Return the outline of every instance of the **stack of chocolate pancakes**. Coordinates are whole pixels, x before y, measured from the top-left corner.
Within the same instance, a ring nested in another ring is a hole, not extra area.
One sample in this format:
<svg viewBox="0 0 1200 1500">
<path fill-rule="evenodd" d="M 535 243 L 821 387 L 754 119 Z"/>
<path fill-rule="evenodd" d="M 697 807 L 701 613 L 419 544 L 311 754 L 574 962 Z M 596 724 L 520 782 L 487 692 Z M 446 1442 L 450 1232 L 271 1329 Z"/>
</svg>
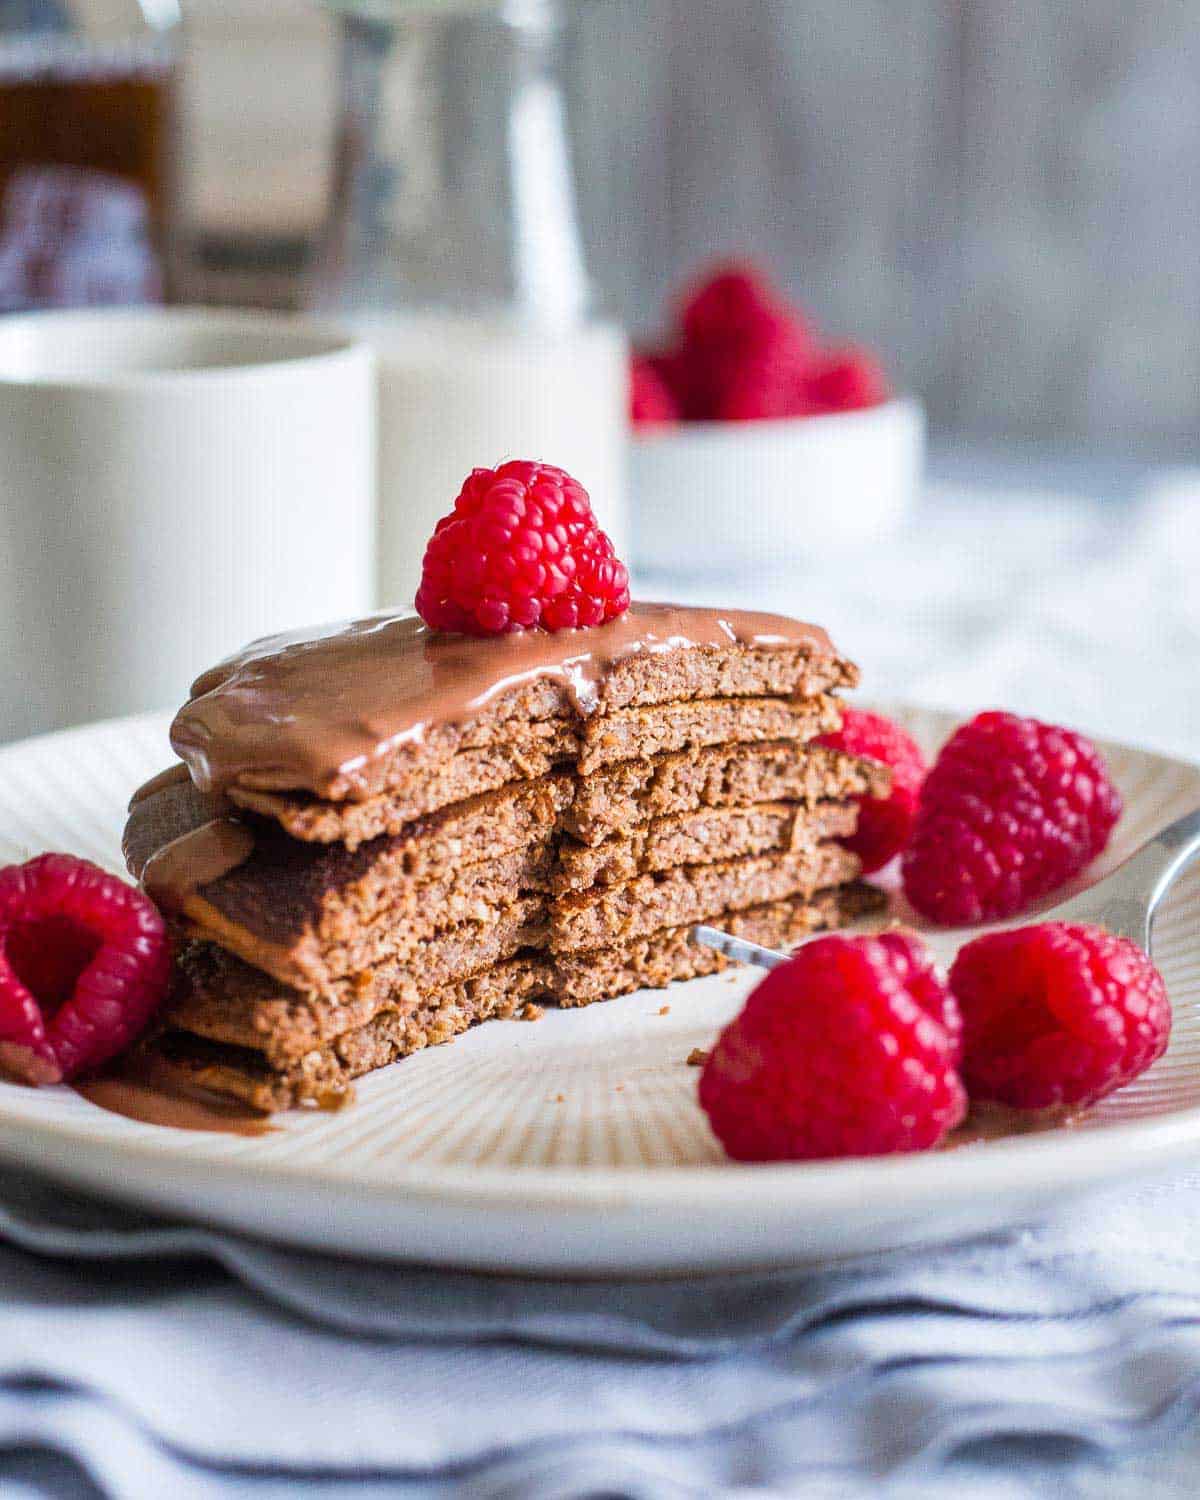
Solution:
<svg viewBox="0 0 1200 1500">
<path fill-rule="evenodd" d="M 857 795 L 886 792 L 885 768 L 808 742 L 840 725 L 837 691 L 858 676 L 821 630 L 779 616 L 635 603 L 623 617 L 596 629 L 476 639 L 433 633 L 413 615 L 381 615 L 322 635 L 265 640 L 200 678 L 171 730 L 181 762 L 135 794 L 124 839 L 128 864 L 180 934 L 174 987 L 150 1046 L 193 1080 L 267 1110 L 337 1101 L 355 1077 L 490 1017 L 507 1017 L 536 999 L 571 1006 L 714 971 L 726 961 L 690 938 L 690 925 L 703 920 L 779 949 L 864 911 L 874 894 L 856 882 L 859 862 L 836 841 L 854 830 Z"/>
</svg>

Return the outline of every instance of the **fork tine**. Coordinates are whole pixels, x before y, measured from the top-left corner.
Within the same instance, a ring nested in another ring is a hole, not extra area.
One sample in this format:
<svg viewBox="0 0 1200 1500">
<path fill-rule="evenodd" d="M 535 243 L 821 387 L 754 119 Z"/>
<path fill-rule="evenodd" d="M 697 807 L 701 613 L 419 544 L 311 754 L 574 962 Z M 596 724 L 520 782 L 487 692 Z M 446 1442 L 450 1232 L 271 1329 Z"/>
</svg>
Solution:
<svg viewBox="0 0 1200 1500">
<path fill-rule="evenodd" d="M 695 941 L 712 948 L 739 962 L 748 963 L 766 970 L 771 970 L 788 961 L 787 955 L 737 937 L 710 926 L 699 924 L 692 928 L 692 936 Z"/>
</svg>

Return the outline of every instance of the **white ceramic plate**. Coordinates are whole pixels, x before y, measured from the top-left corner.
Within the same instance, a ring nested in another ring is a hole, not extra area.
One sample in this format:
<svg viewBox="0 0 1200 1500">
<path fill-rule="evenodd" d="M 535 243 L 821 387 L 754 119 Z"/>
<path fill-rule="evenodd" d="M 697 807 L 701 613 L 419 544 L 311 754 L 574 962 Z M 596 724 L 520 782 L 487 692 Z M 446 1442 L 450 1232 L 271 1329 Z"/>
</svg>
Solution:
<svg viewBox="0 0 1200 1500">
<path fill-rule="evenodd" d="M 102 1111 L 66 1089 L 31 1090 L 0 1082 L 0 1155 L 140 1205 L 298 1245 L 488 1268 L 573 1274 L 713 1270 L 826 1259 L 1018 1223 L 1099 1182 L 1145 1173 L 1200 1151 L 1200 877 L 1184 879 L 1159 922 L 1155 951 L 1172 993 L 1177 1021 L 1171 1048 L 1155 1068 L 1075 1127 L 922 1156 L 808 1165 L 738 1166 L 725 1161 L 694 1101 L 697 1073 L 684 1059 L 734 1013 L 753 976 L 729 974 L 563 1013 L 548 1011 L 539 1023 L 495 1022 L 363 1080 L 355 1106 L 337 1115 L 299 1113 L 257 1139 L 187 1132 L 135 1123 Z M 129 790 L 166 762 L 164 717 L 145 717 L 82 728 L 0 749 L 0 856 L 17 857 L 49 848 L 70 850 L 120 869 L 119 840 Z M 1125 793 L 1128 808 L 1100 873 L 1167 821 L 1200 803 L 1200 768 L 1128 748 L 1108 746 L 1110 764 Z M 932 748 L 951 728 L 943 715 L 902 710 L 899 715 Z M 957 939 L 937 939 L 945 957 Z"/>
</svg>

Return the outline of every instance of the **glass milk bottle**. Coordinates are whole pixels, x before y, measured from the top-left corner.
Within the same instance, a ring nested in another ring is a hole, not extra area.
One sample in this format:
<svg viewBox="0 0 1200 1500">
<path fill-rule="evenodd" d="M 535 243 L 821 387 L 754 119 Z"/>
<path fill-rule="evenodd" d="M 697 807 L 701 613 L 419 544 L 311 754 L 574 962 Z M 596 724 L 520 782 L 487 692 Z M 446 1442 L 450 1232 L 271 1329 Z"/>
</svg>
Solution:
<svg viewBox="0 0 1200 1500">
<path fill-rule="evenodd" d="M 337 0 L 342 27 L 341 117 L 333 184 L 313 300 L 370 338 L 379 359 L 379 591 L 381 604 L 408 604 L 415 593 L 425 541 L 471 469 L 520 456 L 558 464 L 584 484 L 620 555 L 625 544 L 624 471 L 627 424 L 627 350 L 622 332 L 594 313 L 578 225 L 560 74 L 563 20 L 557 0 Z"/>
</svg>

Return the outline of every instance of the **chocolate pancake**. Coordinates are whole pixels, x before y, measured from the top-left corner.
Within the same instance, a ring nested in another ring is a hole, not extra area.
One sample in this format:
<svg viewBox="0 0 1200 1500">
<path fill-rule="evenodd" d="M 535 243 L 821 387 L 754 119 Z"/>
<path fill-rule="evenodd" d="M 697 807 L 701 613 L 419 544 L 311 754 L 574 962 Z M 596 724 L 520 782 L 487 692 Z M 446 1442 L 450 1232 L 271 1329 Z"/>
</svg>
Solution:
<svg viewBox="0 0 1200 1500">
<path fill-rule="evenodd" d="M 173 919 L 183 932 L 213 941 L 288 985 L 327 991 L 340 978 L 402 956 L 438 932 L 468 920 L 487 921 L 522 892 L 583 890 L 592 884 L 613 885 L 642 873 L 772 851 L 795 851 L 853 831 L 854 805 L 827 803 L 815 811 L 800 805 L 771 804 L 747 809 L 703 810 L 671 819 L 660 819 L 593 849 L 553 836 L 575 786 L 566 775 L 555 775 L 456 805 L 409 828 L 403 836 L 377 839 L 356 848 L 305 845 L 287 838 L 274 825 L 241 826 L 254 845 L 244 862 L 203 885 L 182 891 Z M 147 877 L 152 892 L 156 853 L 208 818 L 213 800 L 195 792 L 189 782 L 170 779 L 133 805 L 125 849 L 133 872 Z"/>
<path fill-rule="evenodd" d="M 468 920 L 486 920 L 524 891 L 548 891 L 554 865 L 552 838 L 558 814 L 571 790 L 569 779 L 551 777 L 516 785 L 511 795 L 474 799 L 410 827 L 404 837 L 377 839 L 352 850 L 340 845 L 313 846 L 289 839 L 271 824 L 243 827 L 253 845 L 245 861 L 202 885 L 175 893 L 155 885 L 155 856 L 162 845 L 203 824 L 210 802 L 187 784 L 171 783 L 140 799 L 133 807 L 125 840 L 128 862 L 185 933 L 210 939 L 286 984 L 325 989 L 343 976 L 408 953 L 434 933 Z"/>
<path fill-rule="evenodd" d="M 499 964 L 482 975 L 442 988 L 407 1009 L 389 1009 L 325 1047 L 311 1048 L 281 1068 L 272 1068 L 263 1054 L 251 1048 L 215 1042 L 184 1032 L 166 1032 L 150 1044 L 158 1056 L 176 1070 L 190 1084 L 244 1100 L 253 1107 L 268 1112 L 307 1105 L 327 1107 L 346 1093 L 355 1078 L 431 1045 L 446 1042 L 481 1020 L 510 1018 L 518 1007 L 545 990 L 542 966 L 535 960 L 518 958 Z"/>
<path fill-rule="evenodd" d="M 626 883 L 637 877 L 678 867 L 775 852 L 798 852 L 819 842 L 851 835 L 857 824 L 857 804 L 830 801 L 811 808 L 799 803 L 766 802 L 743 808 L 706 808 L 656 820 L 590 847 L 567 840 L 560 841 L 551 885 L 555 894 Z"/>
<path fill-rule="evenodd" d="M 730 962 L 712 949 L 693 943 L 689 928 L 675 928 L 598 951 L 555 957 L 527 953 L 499 963 L 481 974 L 384 1007 L 368 1020 L 327 1040 L 272 1057 L 255 1037 L 242 1044 L 216 1041 L 169 1024 L 150 1045 L 190 1082 L 239 1098 L 264 1112 L 329 1102 L 346 1092 L 354 1079 L 422 1048 L 448 1040 L 482 1020 L 507 1017 L 533 999 L 575 1007 L 645 987 L 662 988 L 672 981 L 716 973 Z M 868 887 L 854 886 L 822 893 L 807 901 L 779 902 L 719 917 L 722 926 L 764 946 L 787 949 L 813 932 L 850 921 L 881 904 L 880 893 Z"/>
<path fill-rule="evenodd" d="M 642 604 L 601 628 L 476 639 L 433 633 L 411 616 L 383 615 L 312 636 L 260 642 L 199 679 L 171 734 L 183 762 L 134 796 L 125 838 L 127 862 L 182 937 L 171 994 L 158 1019 L 155 1046 L 198 1081 L 268 1108 L 340 1097 L 357 1075 L 539 996 L 571 1005 L 720 968 L 725 960 L 690 941 L 691 924 L 712 919 L 780 947 L 864 909 L 858 859 L 839 844 L 857 825 L 856 797 L 887 792 L 887 769 L 811 743 L 842 722 L 836 691 L 858 675 L 818 628 L 771 615 Z"/>
<path fill-rule="evenodd" d="M 548 946 L 556 953 L 583 950 L 621 942 L 666 928 L 710 920 L 720 913 L 791 898 L 807 899 L 819 890 L 855 879 L 861 867 L 857 857 L 836 844 L 823 844 L 795 853 L 777 854 L 683 867 L 638 877 L 622 885 L 565 894 L 551 905 Z"/>
<path fill-rule="evenodd" d="M 261 1048 L 275 1061 L 291 1060 L 324 1041 L 365 1023 L 383 1008 L 414 1005 L 421 995 L 478 974 L 526 949 L 543 947 L 546 934 L 545 901 L 530 896 L 513 902 L 490 922 L 466 922 L 421 943 L 409 957 L 381 963 L 373 969 L 334 982 L 325 994 L 289 987 L 214 944 L 196 941 L 181 948 L 172 987 L 159 1019 L 162 1026 L 187 1030 L 210 1039 Z"/>
<path fill-rule="evenodd" d="M 232 785 L 227 797 L 237 807 L 278 821 L 292 837 L 316 841 L 355 841 L 373 833 L 394 830 L 451 803 L 521 778 L 530 780 L 557 766 L 569 766 L 584 775 L 618 761 L 707 746 L 787 740 L 803 742 L 837 729 L 841 721 L 839 701 L 827 695 L 796 701 L 781 699 L 710 700 L 622 710 L 587 722 L 583 729 L 557 721 L 514 726 L 509 742 L 482 750 L 461 750 L 441 761 L 411 763 L 404 777 L 396 770 L 388 789 L 358 802 L 329 802 L 305 794 L 265 791 Z"/>
<path fill-rule="evenodd" d="M 885 796 L 890 786 L 890 773 L 885 766 L 822 747 L 775 741 L 759 744 L 723 745 L 622 762 L 581 777 L 560 825 L 579 841 L 592 846 L 653 818 L 679 815 L 702 808 L 745 807 L 764 802 L 796 802 L 807 806 L 859 796 Z"/>
<path fill-rule="evenodd" d="M 291 837 L 312 842 L 343 842 L 351 846 L 384 833 L 402 831 L 415 821 L 489 791 L 540 777 L 560 766 L 575 767 L 582 745 L 576 725 L 555 719 L 543 723 L 515 724 L 504 744 L 460 750 L 443 761 L 416 764 L 390 788 L 363 801 L 328 802 L 304 793 L 271 792 L 232 786 L 227 794 L 234 807 L 277 821 Z"/>
<path fill-rule="evenodd" d="M 553 955 L 554 1001 L 565 1008 L 585 1005 L 644 988 L 660 988 L 673 981 L 718 972 L 731 962 L 714 950 L 693 941 L 690 926 L 674 928 L 593 950 Z M 725 931 L 772 949 L 786 952 L 815 932 L 840 926 L 883 908 L 884 894 L 872 886 L 856 883 L 803 898 L 763 904 L 745 910 L 717 913 L 710 919 Z"/>
</svg>

